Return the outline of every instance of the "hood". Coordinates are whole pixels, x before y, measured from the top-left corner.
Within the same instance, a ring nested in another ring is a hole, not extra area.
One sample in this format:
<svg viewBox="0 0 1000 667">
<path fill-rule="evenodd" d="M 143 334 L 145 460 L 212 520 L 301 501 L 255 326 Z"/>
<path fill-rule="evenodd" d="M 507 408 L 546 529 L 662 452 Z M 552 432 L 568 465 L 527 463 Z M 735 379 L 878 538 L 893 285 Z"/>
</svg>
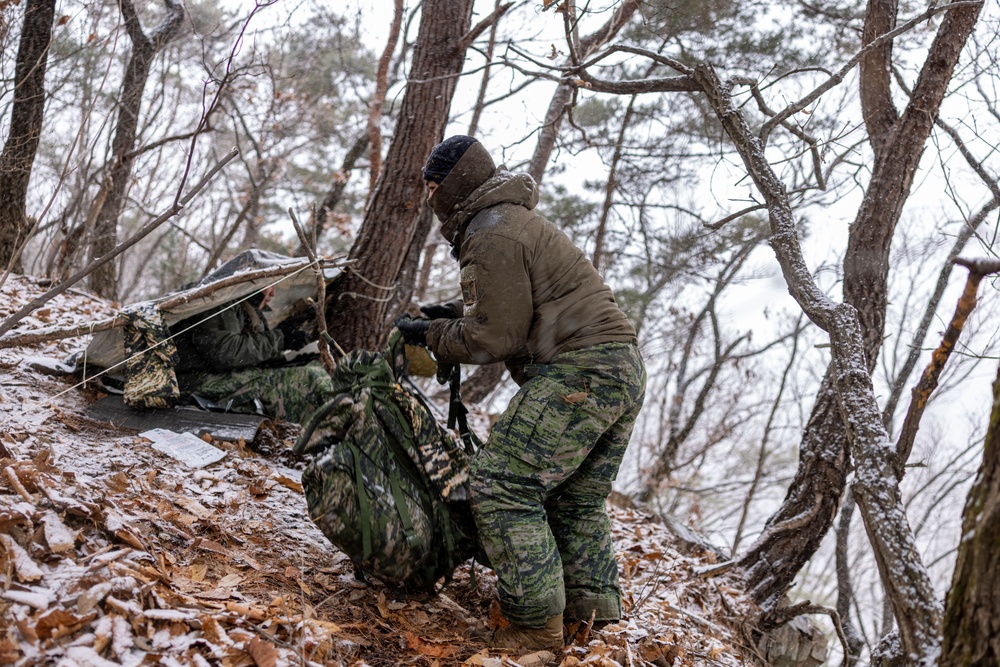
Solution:
<svg viewBox="0 0 1000 667">
<path fill-rule="evenodd" d="M 455 206 L 463 201 L 495 173 L 495 165 L 491 157 L 479 141 L 474 141 L 467 149 L 429 199 L 428 203 L 441 222 L 447 220 Z"/>
<path fill-rule="evenodd" d="M 462 201 L 451 207 L 450 213 L 442 222 L 441 233 L 454 247 L 460 243 L 459 235 L 468 221 L 481 211 L 499 204 L 508 203 L 520 205 L 530 210 L 535 207 L 539 199 L 539 193 L 533 177 L 526 174 L 512 174 L 502 165 L 494 171 L 492 176 L 478 187 Z"/>
</svg>

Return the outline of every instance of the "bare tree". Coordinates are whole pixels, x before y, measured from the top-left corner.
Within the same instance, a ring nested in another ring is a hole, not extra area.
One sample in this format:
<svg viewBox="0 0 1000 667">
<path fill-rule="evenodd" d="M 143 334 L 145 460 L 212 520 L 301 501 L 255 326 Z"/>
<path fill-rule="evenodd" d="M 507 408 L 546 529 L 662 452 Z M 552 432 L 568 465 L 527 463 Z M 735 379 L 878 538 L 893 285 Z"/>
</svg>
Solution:
<svg viewBox="0 0 1000 667">
<path fill-rule="evenodd" d="M 550 101 L 546 115 L 538 136 L 535 149 L 527 170 L 537 183 L 541 183 L 547 166 L 552 154 L 567 107 L 572 103 L 576 88 L 570 80 L 560 82 Z M 578 47 L 575 54 L 576 62 L 571 57 L 569 65 L 587 59 L 615 38 L 636 12 L 642 3 L 638 0 L 625 0 L 618 7 L 606 23 L 589 35 L 578 40 Z"/>
<path fill-rule="evenodd" d="M 844 259 L 844 301 L 857 310 L 868 371 L 873 369 L 883 335 L 891 241 L 927 139 L 963 47 L 978 18 L 982 3 L 963 3 L 945 14 L 924 63 L 910 103 L 900 115 L 892 104 L 889 73 L 892 45 L 891 32 L 896 22 L 897 2 L 870 0 L 865 21 L 860 83 L 863 111 L 875 157 L 871 178 L 851 230 Z M 832 524 L 844 490 L 849 467 L 848 434 L 838 396 L 836 364 L 831 364 L 816 400 L 800 446 L 799 466 L 782 507 L 768 520 L 764 534 L 740 560 L 754 599 L 768 607 L 775 608 L 805 562 L 813 555 Z M 790 106 L 785 113 L 771 118 L 762 130 L 763 135 L 792 112 Z M 807 522 L 798 521 L 803 515 L 812 518 Z"/>
<path fill-rule="evenodd" d="M 14 85 L 14 96 L 9 135 L 0 156 L 0 269 L 21 271 L 20 252 L 26 242 L 31 227 L 26 218 L 26 201 L 32 169 L 41 134 L 46 96 L 44 84 L 55 11 L 55 0 L 29 0 L 25 3 L 24 20 L 16 58 Z"/>
<path fill-rule="evenodd" d="M 91 259 L 104 255 L 116 246 L 118 218 L 124 205 L 127 187 L 135 157 L 133 151 L 135 146 L 142 99 L 153 58 L 179 31 L 185 15 L 184 5 L 178 0 L 164 0 L 166 13 L 159 26 L 148 35 L 144 31 L 132 0 L 119 0 L 125 26 L 132 43 L 132 50 L 122 86 L 116 132 L 112 146 L 112 160 L 96 200 L 99 210 L 91 216 L 94 221 L 93 238 L 89 250 Z M 115 263 L 107 263 L 95 271 L 91 279 L 91 286 L 97 294 L 112 299 L 117 289 Z"/>
</svg>

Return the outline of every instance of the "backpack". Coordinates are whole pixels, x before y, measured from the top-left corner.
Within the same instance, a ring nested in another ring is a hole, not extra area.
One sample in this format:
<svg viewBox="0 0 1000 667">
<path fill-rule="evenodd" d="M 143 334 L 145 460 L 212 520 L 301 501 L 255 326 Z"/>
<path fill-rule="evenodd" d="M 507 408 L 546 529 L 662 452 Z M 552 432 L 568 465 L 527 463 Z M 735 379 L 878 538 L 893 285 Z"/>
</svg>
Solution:
<svg viewBox="0 0 1000 667">
<path fill-rule="evenodd" d="M 351 558 L 359 579 L 371 574 L 386 583 L 407 590 L 433 591 L 436 581 L 443 576 L 449 580 L 456 565 L 475 554 L 475 530 L 468 499 L 468 466 L 472 442 L 464 449 L 455 436 L 437 422 L 424 401 L 398 384 L 406 365 L 404 346 L 397 331 L 393 333 L 388 348 L 380 353 L 356 350 L 339 360 L 332 378 L 337 394 L 314 413 L 297 440 L 294 452 L 313 456 L 302 477 L 310 517 L 329 540 Z"/>
</svg>

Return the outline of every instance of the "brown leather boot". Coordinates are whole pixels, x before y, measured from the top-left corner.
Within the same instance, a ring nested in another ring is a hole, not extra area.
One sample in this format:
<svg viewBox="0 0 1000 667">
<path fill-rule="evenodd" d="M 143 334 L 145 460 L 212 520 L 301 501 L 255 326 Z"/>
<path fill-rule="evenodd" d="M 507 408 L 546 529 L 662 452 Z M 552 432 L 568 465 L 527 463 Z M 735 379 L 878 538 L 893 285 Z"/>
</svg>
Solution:
<svg viewBox="0 0 1000 667">
<path fill-rule="evenodd" d="M 562 613 L 548 619 L 542 628 L 531 628 L 515 624 L 511 624 L 505 627 L 499 627 L 494 631 L 491 644 L 494 648 L 504 650 L 520 650 L 535 651 L 545 649 L 560 649 L 564 648 Z"/>
</svg>

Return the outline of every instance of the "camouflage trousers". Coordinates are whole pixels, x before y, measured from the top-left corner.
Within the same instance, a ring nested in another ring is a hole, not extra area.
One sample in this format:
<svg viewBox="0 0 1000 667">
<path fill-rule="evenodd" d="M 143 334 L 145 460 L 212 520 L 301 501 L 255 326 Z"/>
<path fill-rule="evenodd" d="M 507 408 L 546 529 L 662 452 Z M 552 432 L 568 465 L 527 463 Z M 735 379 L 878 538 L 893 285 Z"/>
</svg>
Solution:
<svg viewBox="0 0 1000 667">
<path fill-rule="evenodd" d="M 482 547 L 497 575 L 501 609 L 508 620 L 527 627 L 542 627 L 547 619 L 563 612 L 568 620 L 616 620 L 621 616 L 621 591 L 606 505 L 645 393 L 645 368 L 634 344 L 609 343 L 559 355 L 551 364 L 525 367 L 530 379 L 522 386 L 492 430 L 488 440 L 472 462 L 472 506 Z"/>
<path fill-rule="evenodd" d="M 303 366 L 268 368 L 253 368 L 223 373 L 213 372 L 198 372 L 185 374 L 180 380 L 182 392 L 198 395 L 216 402 L 230 410 L 244 412 L 255 412 L 258 400 L 266 416 L 303 424 L 314 411 L 332 398 L 334 393 L 331 377 L 317 361 Z"/>
</svg>

